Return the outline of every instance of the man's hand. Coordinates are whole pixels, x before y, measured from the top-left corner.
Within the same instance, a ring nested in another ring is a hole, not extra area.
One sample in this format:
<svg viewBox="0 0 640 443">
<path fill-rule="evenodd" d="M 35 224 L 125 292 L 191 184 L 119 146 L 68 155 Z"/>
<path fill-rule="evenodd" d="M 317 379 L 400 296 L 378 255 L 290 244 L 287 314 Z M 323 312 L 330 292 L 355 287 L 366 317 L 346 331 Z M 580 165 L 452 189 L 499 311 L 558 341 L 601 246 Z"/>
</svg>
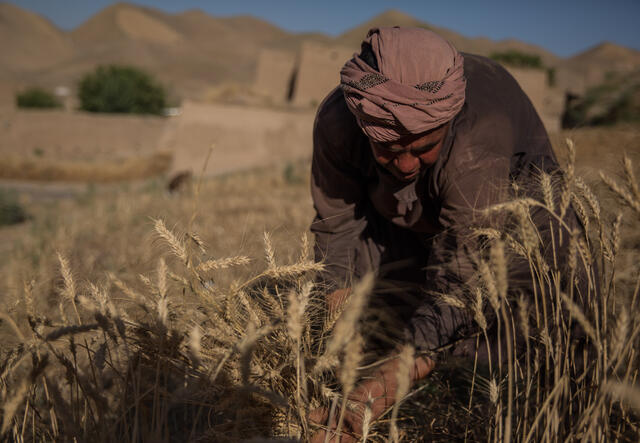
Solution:
<svg viewBox="0 0 640 443">
<path fill-rule="evenodd" d="M 309 422 L 325 427 L 325 429 L 319 429 L 312 437 L 310 443 L 322 443 L 326 440 L 331 443 L 355 443 L 361 439 L 362 421 L 362 417 L 355 413 L 347 410 L 344 415 L 342 427 L 339 436 L 337 432 L 337 426 L 339 419 L 339 411 L 334 411 L 333 417 L 329 420 L 329 410 L 325 408 L 317 408 L 308 415 Z M 354 428 L 359 428 L 360 432 L 354 431 Z"/>
<path fill-rule="evenodd" d="M 344 289 L 339 289 L 327 295 L 326 296 L 327 309 L 330 316 L 332 316 L 339 312 L 351 293 L 351 288 L 342 288 Z"/>
<path fill-rule="evenodd" d="M 397 356 L 384 364 L 369 377 L 357 386 L 349 396 L 349 402 L 354 406 L 344 412 L 343 423 L 340 436 L 336 434 L 339 417 L 339 411 L 331 419 L 326 408 L 319 408 L 311 412 L 308 418 L 310 422 L 320 425 L 326 426 L 326 430 L 322 429 L 312 436 L 311 443 L 320 443 L 325 441 L 326 434 L 330 433 L 328 442 L 335 443 L 354 442 L 359 440 L 363 434 L 364 412 L 368 403 L 371 413 L 371 421 L 376 420 L 387 409 L 395 403 L 395 398 L 398 386 L 397 377 L 400 361 Z M 435 362 L 427 357 L 419 357 L 414 360 L 413 366 L 410 371 L 410 376 L 412 383 L 427 376 L 435 366 Z"/>
</svg>

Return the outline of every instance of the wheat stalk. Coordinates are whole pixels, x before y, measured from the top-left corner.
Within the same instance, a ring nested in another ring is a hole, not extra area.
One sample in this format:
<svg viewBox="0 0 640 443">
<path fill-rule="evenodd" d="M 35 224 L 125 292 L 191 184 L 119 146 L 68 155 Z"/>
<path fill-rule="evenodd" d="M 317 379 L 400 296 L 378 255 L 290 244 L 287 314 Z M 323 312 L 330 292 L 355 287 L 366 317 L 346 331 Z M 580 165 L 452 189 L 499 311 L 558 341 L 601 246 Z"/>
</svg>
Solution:
<svg viewBox="0 0 640 443">
<path fill-rule="evenodd" d="M 601 345 L 598 341 L 596 332 L 592 324 L 588 321 L 586 317 L 578 305 L 565 294 L 561 293 L 561 297 L 567 309 L 573 317 L 582 327 L 585 332 L 593 341 L 599 348 Z"/>
<path fill-rule="evenodd" d="M 176 235 L 167 228 L 163 220 L 157 218 L 154 223 L 154 227 L 155 231 L 160 237 L 166 241 L 169 246 L 171 250 L 184 264 L 188 264 L 188 257 L 185 245 L 183 243 Z"/>
<path fill-rule="evenodd" d="M 635 201 L 640 201 L 640 187 L 639 187 L 633 171 L 633 167 L 631 159 L 625 154 L 623 162 L 624 166 L 625 175 L 627 180 L 627 183 L 633 194 Z"/>
<path fill-rule="evenodd" d="M 356 333 L 354 337 L 347 343 L 342 366 L 339 372 L 339 379 L 342 385 L 343 394 L 342 403 L 336 432 L 339 436 L 343 425 L 344 416 L 347 405 L 349 395 L 352 391 L 355 385 L 355 381 L 357 376 L 357 370 L 362 358 L 362 350 L 364 343 L 361 334 Z"/>
<path fill-rule="evenodd" d="M 196 368 L 202 364 L 201 352 L 202 352 L 201 342 L 202 338 L 202 330 L 198 325 L 194 325 L 191 329 L 189 333 L 188 342 L 188 346 L 190 353 L 191 358 L 194 365 Z"/>
<path fill-rule="evenodd" d="M 3 417 L 1 435 L 5 435 L 6 434 L 17 411 L 27 395 L 30 385 L 26 379 L 23 379 L 19 386 L 5 402 L 3 405 Z"/>
<path fill-rule="evenodd" d="M 81 323 L 81 321 L 77 308 L 75 301 L 75 286 L 71 271 L 69 265 L 68 261 L 59 251 L 57 255 L 60 265 L 60 270 L 63 278 L 64 284 L 64 288 L 62 292 L 63 297 L 71 303 L 74 309 L 78 323 Z"/>
<path fill-rule="evenodd" d="M 247 265 L 251 261 L 249 257 L 243 256 L 236 256 L 220 259 L 215 259 L 209 260 L 202 262 L 196 267 L 197 271 L 201 272 L 205 272 L 209 271 L 214 270 L 226 269 L 233 266 L 238 266 Z"/>
<path fill-rule="evenodd" d="M 270 234 L 266 230 L 263 234 L 264 247 L 265 251 L 265 255 L 267 266 L 269 270 L 273 270 L 278 266 L 276 266 L 274 249 L 271 240 Z"/>
<path fill-rule="evenodd" d="M 640 200 L 633 195 L 627 190 L 623 188 L 614 180 L 600 171 L 600 176 L 603 181 L 608 187 L 633 209 L 640 214 Z"/>
<path fill-rule="evenodd" d="M 618 400 L 629 403 L 636 411 L 640 411 L 640 390 L 638 387 L 627 384 L 609 380 L 604 383 L 602 387 L 602 390 Z"/>
<path fill-rule="evenodd" d="M 366 274 L 362 280 L 355 285 L 354 289 L 347 302 L 342 314 L 338 319 L 335 324 L 333 332 L 328 342 L 325 353 L 319 358 L 314 369 L 314 373 L 318 373 L 329 367 L 336 361 L 336 357 L 343 348 L 353 337 L 357 329 L 357 323 L 364 308 L 366 301 L 368 295 L 373 288 L 374 278 L 373 274 Z"/>
<path fill-rule="evenodd" d="M 555 211 L 555 204 L 553 194 L 553 189 L 550 175 L 544 172 L 542 172 L 540 176 L 541 187 L 543 192 L 543 198 L 545 206 L 547 207 L 549 211 Z"/>
<path fill-rule="evenodd" d="M 397 388 L 395 398 L 395 402 L 392 411 L 390 429 L 390 439 L 394 442 L 399 442 L 399 435 L 397 425 L 397 421 L 399 408 L 402 401 L 407 394 L 411 384 L 411 370 L 415 364 L 414 349 L 411 345 L 404 345 L 399 355 L 399 361 L 398 370 L 396 374 Z"/>
</svg>

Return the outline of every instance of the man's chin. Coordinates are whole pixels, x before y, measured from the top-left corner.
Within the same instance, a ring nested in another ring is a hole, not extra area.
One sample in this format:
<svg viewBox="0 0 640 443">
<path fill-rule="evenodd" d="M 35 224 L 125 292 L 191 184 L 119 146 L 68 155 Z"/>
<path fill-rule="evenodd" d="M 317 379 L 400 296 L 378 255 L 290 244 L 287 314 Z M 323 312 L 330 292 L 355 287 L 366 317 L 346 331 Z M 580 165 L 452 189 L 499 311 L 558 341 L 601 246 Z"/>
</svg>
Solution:
<svg viewBox="0 0 640 443">
<path fill-rule="evenodd" d="M 403 174 L 397 171 L 392 171 L 392 174 L 399 180 L 403 182 L 409 182 L 417 178 L 420 174 L 420 170 L 418 170 L 410 174 Z"/>
</svg>

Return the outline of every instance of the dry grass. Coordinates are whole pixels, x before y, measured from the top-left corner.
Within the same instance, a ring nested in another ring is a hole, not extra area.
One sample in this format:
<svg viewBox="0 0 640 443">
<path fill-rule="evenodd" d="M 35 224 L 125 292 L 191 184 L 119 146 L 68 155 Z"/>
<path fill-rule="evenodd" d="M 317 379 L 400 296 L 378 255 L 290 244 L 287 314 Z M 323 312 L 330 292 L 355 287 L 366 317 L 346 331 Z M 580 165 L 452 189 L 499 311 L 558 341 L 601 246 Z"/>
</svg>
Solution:
<svg viewBox="0 0 640 443">
<path fill-rule="evenodd" d="M 310 260 L 309 240 L 304 235 L 312 216 L 305 183 L 289 182 L 279 170 L 239 174 L 203 183 L 194 193 L 171 198 L 152 186 L 146 191 L 63 202 L 36 210 L 31 225 L 12 228 L 8 259 L 0 267 L 0 278 L 7 314 L 2 316 L 4 333 L 0 368 L 4 436 L 19 441 L 83 440 L 104 441 L 261 441 L 282 437 L 305 441 L 315 429 L 306 417 L 311 409 L 324 404 L 341 420 L 349 391 L 365 373 L 362 338 L 367 332 L 361 320 L 373 281 L 369 276 L 357 287 L 339 319 L 329 318 L 323 310 L 322 289 L 312 285 L 318 266 Z M 569 172 L 558 182 L 542 176 L 540 199 L 522 199 L 492 210 L 509 212 L 515 229 L 499 233 L 483 229 L 487 250 L 478 264 L 478 278 L 464 299 L 445 294 L 443 300 L 468 311 L 478 326 L 478 341 L 486 340 L 489 323 L 498 322 L 505 349 L 489 368 L 456 366 L 455 361 L 446 363 L 425 383 L 410 389 L 401 370 L 397 376 L 405 400 L 377 422 L 366 422 L 368 441 L 483 441 L 638 441 L 638 372 L 639 325 L 632 322 L 640 313 L 636 229 L 639 225 L 637 186 L 630 161 L 621 177 L 606 177 L 610 192 Z M 536 208 L 550 212 L 552 220 L 560 221 L 569 201 L 579 206 L 590 231 L 570 234 L 557 223 L 549 254 L 543 254 L 530 216 Z M 536 288 L 530 299 L 511 291 L 509 264 L 518 256 L 527 259 Z M 560 282 L 571 277 L 583 266 L 590 284 L 579 301 Z M 567 261 L 558 264 L 559 233 L 569 237 Z M 407 362 L 413 350 L 407 347 L 403 354 Z M 308 164 L 295 169 L 303 177 Z"/>
<path fill-rule="evenodd" d="M 118 161 L 87 162 L 77 161 L 60 161 L 4 154 L 0 160 L 0 179 L 10 179 L 44 181 L 87 182 L 112 182 L 147 178 L 159 175 L 167 171 L 171 165 L 172 157 L 170 153 L 159 152 L 145 157 L 129 158 Z"/>
</svg>

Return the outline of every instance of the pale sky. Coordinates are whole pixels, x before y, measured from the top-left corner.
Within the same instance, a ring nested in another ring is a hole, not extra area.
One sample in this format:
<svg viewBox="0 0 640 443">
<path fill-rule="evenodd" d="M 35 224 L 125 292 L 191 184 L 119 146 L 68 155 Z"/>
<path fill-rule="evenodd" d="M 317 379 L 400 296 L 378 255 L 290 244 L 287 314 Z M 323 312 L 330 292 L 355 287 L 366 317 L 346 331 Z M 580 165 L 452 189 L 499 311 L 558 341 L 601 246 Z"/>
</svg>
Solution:
<svg viewBox="0 0 640 443">
<path fill-rule="evenodd" d="M 510 0 L 401 0 L 393 2 L 378 0 L 313 0 L 237 0 L 229 1 L 183 0 L 179 1 L 161 0 L 137 0 L 133 3 L 152 7 L 173 13 L 191 9 L 200 9 L 214 16 L 250 14 L 268 21 L 288 31 L 318 31 L 331 35 L 337 35 L 362 23 L 388 9 L 397 9 L 433 25 L 450 29 L 469 37 L 485 36 L 495 40 L 513 38 L 541 46 L 562 57 L 580 52 L 605 40 L 640 50 L 640 0 L 544 0 L 532 1 Z M 108 0 L 15 0 L 10 2 L 43 15 L 63 29 L 72 29 L 103 8 L 116 2 Z"/>
</svg>

